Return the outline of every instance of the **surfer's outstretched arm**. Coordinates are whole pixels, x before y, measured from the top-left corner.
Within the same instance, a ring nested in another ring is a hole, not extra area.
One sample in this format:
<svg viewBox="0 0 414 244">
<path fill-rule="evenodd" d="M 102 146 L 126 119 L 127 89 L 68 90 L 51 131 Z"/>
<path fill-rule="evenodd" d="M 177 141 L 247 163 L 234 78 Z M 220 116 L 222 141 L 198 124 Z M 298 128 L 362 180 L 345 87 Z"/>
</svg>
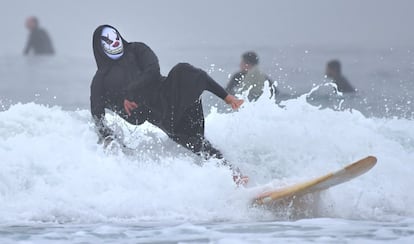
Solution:
<svg viewBox="0 0 414 244">
<path fill-rule="evenodd" d="M 234 96 L 230 94 L 220 85 L 214 80 L 206 73 L 206 89 L 222 99 L 235 110 L 240 108 L 239 107 L 245 102 L 241 99 L 239 99 Z"/>
</svg>

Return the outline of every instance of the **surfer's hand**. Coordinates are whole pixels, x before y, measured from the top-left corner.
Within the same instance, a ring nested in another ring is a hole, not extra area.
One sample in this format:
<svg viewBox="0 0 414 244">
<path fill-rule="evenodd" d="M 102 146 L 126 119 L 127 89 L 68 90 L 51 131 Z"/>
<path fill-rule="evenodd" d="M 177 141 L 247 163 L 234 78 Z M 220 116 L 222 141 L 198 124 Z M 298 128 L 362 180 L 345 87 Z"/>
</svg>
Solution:
<svg viewBox="0 0 414 244">
<path fill-rule="evenodd" d="M 233 110 L 235 110 L 239 109 L 242 104 L 243 104 L 244 100 L 236 98 L 236 97 L 230 94 L 225 97 L 224 101 L 231 106 Z"/>
<path fill-rule="evenodd" d="M 131 111 L 137 108 L 138 106 L 135 102 L 127 100 L 126 98 L 124 101 L 124 108 L 126 112 L 129 115 L 127 116 L 131 116 Z"/>
</svg>

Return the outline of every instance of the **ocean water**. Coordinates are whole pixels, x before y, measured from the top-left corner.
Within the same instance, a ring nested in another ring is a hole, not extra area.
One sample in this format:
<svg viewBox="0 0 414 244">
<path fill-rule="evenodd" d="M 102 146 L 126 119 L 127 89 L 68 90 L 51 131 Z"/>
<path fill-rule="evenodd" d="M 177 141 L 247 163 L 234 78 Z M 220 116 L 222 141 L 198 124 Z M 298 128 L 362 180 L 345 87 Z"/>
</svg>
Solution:
<svg viewBox="0 0 414 244">
<path fill-rule="evenodd" d="M 169 140 L 162 132 L 148 124 L 136 127 L 127 124 L 115 115 L 108 113 L 107 120 L 123 137 L 130 150 L 124 154 L 115 143 L 106 151 L 98 145 L 88 107 L 89 85 L 96 67 L 90 57 L 23 58 L 16 56 L 1 56 L 1 72 L 0 153 L 2 157 L 0 175 L 0 243 L 357 243 L 412 243 L 414 239 L 414 196 L 411 191 L 414 184 L 414 124 L 412 116 L 413 109 L 412 54 L 406 50 L 383 50 L 384 64 L 373 63 L 379 52 L 363 52 L 358 54 L 355 65 L 348 61 L 356 54 L 351 50 L 344 52 L 343 59 L 347 63 L 350 76 L 361 92 L 356 98 L 332 94 L 323 78 L 324 52 L 294 48 L 263 51 L 263 68 L 279 81 L 281 91 L 287 95 L 276 105 L 265 97 L 254 103 L 247 103 L 238 112 L 222 113 L 223 105 L 206 95 L 206 136 L 223 152 L 227 159 L 237 165 L 251 179 L 247 187 L 235 187 L 228 169 L 217 166 L 215 160 L 203 162 Z M 283 186 L 336 170 L 367 155 L 375 155 L 378 159 L 377 165 L 363 176 L 320 193 L 302 197 L 296 201 L 268 209 L 251 206 L 250 201 L 261 185 L 270 184 Z M 209 71 L 213 77 L 223 82 L 236 66 L 219 51 L 207 56 L 190 51 L 189 61 Z M 173 65 L 175 60 L 167 59 L 161 63 L 164 74 Z M 295 58 L 300 61 L 295 69 L 290 61 Z M 391 72 L 399 64 L 400 73 Z M 356 77 L 366 78 L 356 84 Z M 364 67 L 364 71 L 358 71 L 357 67 Z M 178 49 L 168 54 L 182 52 Z M 230 49 L 230 54 L 238 51 Z"/>
</svg>

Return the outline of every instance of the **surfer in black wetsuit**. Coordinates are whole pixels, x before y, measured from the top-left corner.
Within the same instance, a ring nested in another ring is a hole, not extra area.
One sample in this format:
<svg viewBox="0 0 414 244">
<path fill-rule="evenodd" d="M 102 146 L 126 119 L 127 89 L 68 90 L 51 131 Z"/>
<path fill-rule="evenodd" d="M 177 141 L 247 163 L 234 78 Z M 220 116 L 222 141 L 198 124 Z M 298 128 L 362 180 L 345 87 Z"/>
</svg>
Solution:
<svg viewBox="0 0 414 244">
<path fill-rule="evenodd" d="M 33 17 L 29 17 L 26 21 L 26 27 L 30 32 L 28 40 L 26 46 L 24 50 L 24 55 L 28 54 L 31 49 L 35 55 L 50 55 L 54 54 L 54 51 L 51 40 L 49 36 L 45 30 L 39 27 L 39 23 L 37 18 L 32 16 Z"/>
<path fill-rule="evenodd" d="M 341 63 L 337 60 L 332 60 L 327 63 L 326 70 L 326 76 L 332 80 L 337 86 L 338 91 L 344 93 L 353 93 L 357 91 L 342 74 L 341 67 Z"/>
<path fill-rule="evenodd" d="M 257 101 L 264 91 L 265 87 L 265 83 L 268 82 L 270 91 L 271 97 L 275 96 L 277 92 L 276 87 L 270 77 L 262 72 L 259 68 L 259 57 L 254 51 L 250 51 L 243 54 L 241 58 L 240 67 L 240 71 L 232 75 L 226 87 L 226 91 L 233 95 L 240 94 L 244 92 L 248 91 L 247 99 L 251 102 L 253 101 Z"/>
<path fill-rule="evenodd" d="M 223 165 L 229 166 L 233 170 L 236 183 L 242 179 L 239 170 L 224 159 L 222 153 L 214 147 L 204 136 L 204 116 L 200 97 L 203 91 L 207 90 L 221 98 L 234 109 L 238 109 L 244 101 L 229 94 L 204 71 L 185 63 L 177 64 L 169 73 L 167 77 L 161 76 L 158 59 L 154 52 L 146 45 L 140 42 L 126 42 L 114 27 L 107 25 L 97 27 L 93 35 L 93 50 L 98 69 L 92 81 L 91 88 L 91 111 L 98 133 L 101 142 L 106 145 L 115 139 L 113 131 L 104 124 L 105 108 L 112 110 L 131 124 L 139 125 L 147 121 L 160 128 L 174 141 L 195 153 L 201 155 L 206 159 L 213 157 L 222 160 Z"/>
</svg>

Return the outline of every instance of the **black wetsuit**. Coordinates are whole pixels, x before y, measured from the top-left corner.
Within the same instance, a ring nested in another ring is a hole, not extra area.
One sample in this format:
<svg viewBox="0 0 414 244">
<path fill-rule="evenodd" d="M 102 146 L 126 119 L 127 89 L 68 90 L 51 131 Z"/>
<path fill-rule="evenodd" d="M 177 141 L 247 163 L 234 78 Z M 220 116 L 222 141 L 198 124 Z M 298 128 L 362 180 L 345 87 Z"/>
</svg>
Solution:
<svg viewBox="0 0 414 244">
<path fill-rule="evenodd" d="M 222 159 L 222 154 L 216 149 L 204 138 L 204 116 L 200 96 L 203 91 L 208 90 L 223 99 L 229 94 L 205 72 L 188 64 L 182 63 L 175 66 L 166 77 L 161 77 L 158 59 L 152 50 L 143 43 L 136 42 L 128 43 L 121 36 L 124 46 L 124 55 L 117 60 L 113 60 L 106 56 L 101 46 L 101 32 L 106 25 L 97 28 L 93 37 L 93 49 L 98 68 L 91 85 L 91 112 L 97 126 L 100 138 L 105 138 L 112 135 L 112 131 L 103 123 L 106 108 L 115 112 L 131 124 L 139 125 L 147 121 L 162 129 L 171 139 L 195 153 L 202 154 L 207 158 L 214 157 Z M 131 117 L 127 115 L 123 107 L 124 98 L 138 103 L 138 108 L 132 111 Z M 223 160 L 224 165 L 228 163 Z"/>
<path fill-rule="evenodd" d="M 355 89 L 344 76 L 340 75 L 337 77 L 333 78 L 333 80 L 336 84 L 339 92 L 348 93 L 352 93 L 356 91 Z"/>
<path fill-rule="evenodd" d="M 31 31 L 29 36 L 28 41 L 24 50 L 24 54 L 27 55 L 32 48 L 34 53 L 36 55 L 49 55 L 54 54 L 54 51 L 52 43 L 50 38 L 46 31 L 40 28 L 36 28 Z"/>
</svg>

